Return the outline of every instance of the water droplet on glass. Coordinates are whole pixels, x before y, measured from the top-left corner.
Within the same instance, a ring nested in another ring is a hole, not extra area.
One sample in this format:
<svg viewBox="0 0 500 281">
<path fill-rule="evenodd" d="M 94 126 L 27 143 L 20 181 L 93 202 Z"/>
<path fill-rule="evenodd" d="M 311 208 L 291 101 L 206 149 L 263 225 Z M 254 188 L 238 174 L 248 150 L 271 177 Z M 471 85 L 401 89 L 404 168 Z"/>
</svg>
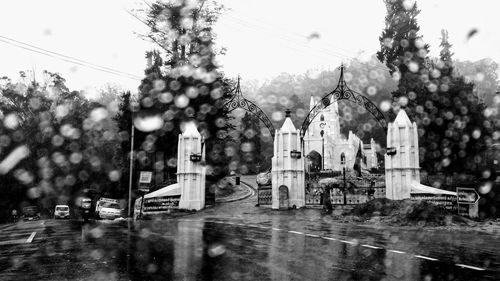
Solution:
<svg viewBox="0 0 500 281">
<path fill-rule="evenodd" d="M 189 103 L 189 99 L 186 95 L 182 94 L 177 96 L 176 96 L 174 101 L 175 105 L 179 108 L 183 108 L 187 107 Z"/>
<path fill-rule="evenodd" d="M 151 132 L 160 129 L 163 125 L 164 122 L 159 113 L 155 115 L 137 116 L 134 119 L 134 126 L 139 130 L 145 132 Z"/>
<path fill-rule="evenodd" d="M 17 128 L 19 124 L 19 119 L 16 113 L 8 113 L 4 118 L 3 122 L 5 127 L 9 129 L 13 130 Z"/>
</svg>

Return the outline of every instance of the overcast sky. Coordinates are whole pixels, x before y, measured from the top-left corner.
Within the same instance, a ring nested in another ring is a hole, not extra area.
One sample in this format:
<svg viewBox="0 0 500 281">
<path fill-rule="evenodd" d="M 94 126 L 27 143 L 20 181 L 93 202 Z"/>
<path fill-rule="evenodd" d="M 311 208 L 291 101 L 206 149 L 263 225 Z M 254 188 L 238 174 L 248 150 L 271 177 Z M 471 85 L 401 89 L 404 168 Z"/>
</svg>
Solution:
<svg viewBox="0 0 500 281">
<path fill-rule="evenodd" d="M 145 5 L 142 1 L 118 0 L 3 0 L 0 21 L 0 74 L 16 79 L 20 70 L 34 70 L 38 73 L 45 69 L 61 73 L 70 89 L 94 91 L 107 83 L 117 84 L 126 89 L 136 90 L 145 65 L 144 53 L 154 46 L 138 38 L 135 33 L 146 33 L 146 27 L 125 11 Z M 382 0 L 310 0 L 306 1 L 284 0 L 226 0 L 222 1 L 228 9 L 217 24 L 218 45 L 228 48 L 227 55 L 219 58 L 224 72 L 232 77 L 239 73 L 244 79 L 259 79 L 270 78 L 282 72 L 303 73 L 309 70 L 332 69 L 354 57 L 367 58 L 379 49 L 378 39 L 384 26 L 385 6 Z M 500 24 L 500 0 L 457 1 L 453 0 L 421 0 L 416 2 L 422 11 L 418 18 L 424 40 L 431 44 L 431 54 L 437 55 L 441 28 L 448 29 L 455 58 L 463 60 L 477 60 L 489 57 L 500 63 L 500 36 L 497 31 Z M 108 71 L 120 71 L 120 76 L 75 64 L 76 58 L 96 68 L 106 67 Z M 53 52 L 48 56 L 21 48 L 32 48 L 19 42 L 28 44 Z M 474 28 L 478 30 L 477 34 L 467 41 L 467 34 Z M 62 61 L 60 55 L 67 56 Z"/>
</svg>

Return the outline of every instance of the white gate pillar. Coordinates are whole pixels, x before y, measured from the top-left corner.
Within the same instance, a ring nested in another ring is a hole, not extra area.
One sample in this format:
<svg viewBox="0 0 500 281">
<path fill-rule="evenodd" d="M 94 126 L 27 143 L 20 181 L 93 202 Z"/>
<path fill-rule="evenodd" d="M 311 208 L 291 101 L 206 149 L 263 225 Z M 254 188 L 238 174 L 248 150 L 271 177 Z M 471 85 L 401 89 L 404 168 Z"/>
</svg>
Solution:
<svg viewBox="0 0 500 281">
<path fill-rule="evenodd" d="M 205 177 L 206 169 L 203 164 L 205 159 L 205 150 L 202 144 L 202 138 L 195 125 L 193 122 L 188 122 L 185 126 L 182 134 L 179 135 L 178 146 L 177 169 L 177 181 L 181 190 L 181 196 L 179 204 L 179 209 L 200 210 L 205 207 Z"/>
<path fill-rule="evenodd" d="M 386 198 L 394 200 L 409 199 L 410 195 L 412 182 L 420 182 L 419 152 L 418 137 L 418 132 L 416 123 L 411 123 L 404 109 L 400 109 L 394 122 L 388 124 L 387 141 L 387 147 L 388 151 L 385 156 Z"/>
<path fill-rule="evenodd" d="M 300 137 L 298 132 L 290 118 L 290 111 L 287 109 L 285 121 L 281 129 L 276 131 L 274 142 L 274 155 L 272 159 L 272 209 L 279 209 L 280 205 L 279 199 L 279 186 L 286 186 L 288 190 L 289 207 L 294 206 L 298 208 L 305 206 L 305 171 L 304 160 L 302 157 L 302 152 L 300 146 Z"/>
</svg>

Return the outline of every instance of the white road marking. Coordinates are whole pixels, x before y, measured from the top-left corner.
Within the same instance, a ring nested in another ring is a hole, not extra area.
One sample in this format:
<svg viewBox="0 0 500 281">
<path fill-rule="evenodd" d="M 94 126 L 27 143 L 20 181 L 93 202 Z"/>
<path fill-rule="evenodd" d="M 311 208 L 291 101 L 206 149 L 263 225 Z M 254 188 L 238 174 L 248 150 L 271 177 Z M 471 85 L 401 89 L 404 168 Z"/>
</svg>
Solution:
<svg viewBox="0 0 500 281">
<path fill-rule="evenodd" d="M 306 236 L 318 238 L 321 237 L 319 235 L 311 234 L 305 234 Z"/>
<path fill-rule="evenodd" d="M 433 261 L 437 261 L 438 259 L 433 258 L 425 256 L 419 255 L 414 255 L 415 257 L 424 259 Z"/>
<path fill-rule="evenodd" d="M 347 243 L 351 245 L 356 245 L 357 243 L 353 241 L 343 240 L 338 240 L 343 243 Z"/>
<path fill-rule="evenodd" d="M 31 243 L 33 240 L 36 234 L 36 232 L 32 232 L 28 239 L 27 238 L 26 243 Z"/>
<path fill-rule="evenodd" d="M 277 228 L 272 228 L 272 230 L 277 231 L 281 231 L 281 229 Z"/>
<path fill-rule="evenodd" d="M 476 266 L 471 266 L 463 264 L 456 264 L 456 266 L 457 266 L 470 269 L 481 271 L 482 271 L 486 270 L 484 268 L 474 267 Z"/>
<path fill-rule="evenodd" d="M 395 250 L 389 250 L 387 251 L 400 254 L 404 254 L 406 252 Z"/>
<path fill-rule="evenodd" d="M 16 239 L 16 240 L 0 241 L 0 245 L 9 245 L 25 243 L 27 241 L 24 239 Z"/>
<path fill-rule="evenodd" d="M 290 233 L 299 234 L 303 235 L 304 233 L 296 231 L 287 231 Z"/>
<path fill-rule="evenodd" d="M 268 227 L 262 226 L 256 226 L 259 228 L 264 229 L 268 229 Z"/>
<path fill-rule="evenodd" d="M 366 244 L 364 244 L 361 246 L 373 249 L 382 249 L 379 247 Z"/>
<path fill-rule="evenodd" d="M 334 241 L 337 241 L 338 239 L 330 237 L 323 237 L 325 236 L 321 237 L 321 238 Z"/>
</svg>

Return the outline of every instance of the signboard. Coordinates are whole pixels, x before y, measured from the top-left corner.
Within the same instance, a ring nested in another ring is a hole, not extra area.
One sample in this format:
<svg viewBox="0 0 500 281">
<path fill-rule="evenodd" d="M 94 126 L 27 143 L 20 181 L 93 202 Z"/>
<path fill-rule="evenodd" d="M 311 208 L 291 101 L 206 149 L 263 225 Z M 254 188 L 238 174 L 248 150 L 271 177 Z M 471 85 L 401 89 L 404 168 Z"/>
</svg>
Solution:
<svg viewBox="0 0 500 281">
<path fill-rule="evenodd" d="M 200 154 L 191 154 L 190 157 L 190 161 L 195 162 L 200 162 L 202 158 L 202 155 Z"/>
<path fill-rule="evenodd" d="M 143 211 L 145 212 L 149 212 L 166 211 L 170 209 L 178 209 L 179 205 L 180 198 L 180 194 L 175 196 L 167 196 L 161 197 L 147 198 L 144 200 Z"/>
<path fill-rule="evenodd" d="M 458 205 L 458 214 L 462 216 L 468 217 L 469 215 L 469 205 Z"/>
<path fill-rule="evenodd" d="M 139 180 L 139 184 L 150 184 L 152 180 L 152 175 L 154 174 L 150 171 L 141 171 L 140 174 Z"/>
<path fill-rule="evenodd" d="M 396 152 L 397 152 L 395 147 L 388 147 L 387 150 L 387 155 L 391 155 L 391 156 L 396 154 Z"/>
<path fill-rule="evenodd" d="M 139 191 L 146 193 L 148 193 L 150 189 L 150 187 L 152 180 L 153 172 L 151 171 L 142 171 L 140 172 L 139 181 Z"/>
<path fill-rule="evenodd" d="M 469 188 L 457 187 L 458 203 L 461 204 L 475 204 L 479 201 L 480 197 L 479 195 L 474 188 Z"/>
<path fill-rule="evenodd" d="M 412 194 L 411 197 L 412 200 L 423 200 L 434 204 L 442 207 L 448 210 L 452 211 L 456 211 L 457 209 L 457 196 L 453 195 L 435 194 Z"/>
<path fill-rule="evenodd" d="M 459 215 L 466 216 L 473 218 L 478 217 L 478 202 L 480 198 L 479 194 L 478 194 L 474 188 L 469 188 L 457 187 L 457 193 L 458 197 L 457 200 L 459 208 Z"/>
</svg>

